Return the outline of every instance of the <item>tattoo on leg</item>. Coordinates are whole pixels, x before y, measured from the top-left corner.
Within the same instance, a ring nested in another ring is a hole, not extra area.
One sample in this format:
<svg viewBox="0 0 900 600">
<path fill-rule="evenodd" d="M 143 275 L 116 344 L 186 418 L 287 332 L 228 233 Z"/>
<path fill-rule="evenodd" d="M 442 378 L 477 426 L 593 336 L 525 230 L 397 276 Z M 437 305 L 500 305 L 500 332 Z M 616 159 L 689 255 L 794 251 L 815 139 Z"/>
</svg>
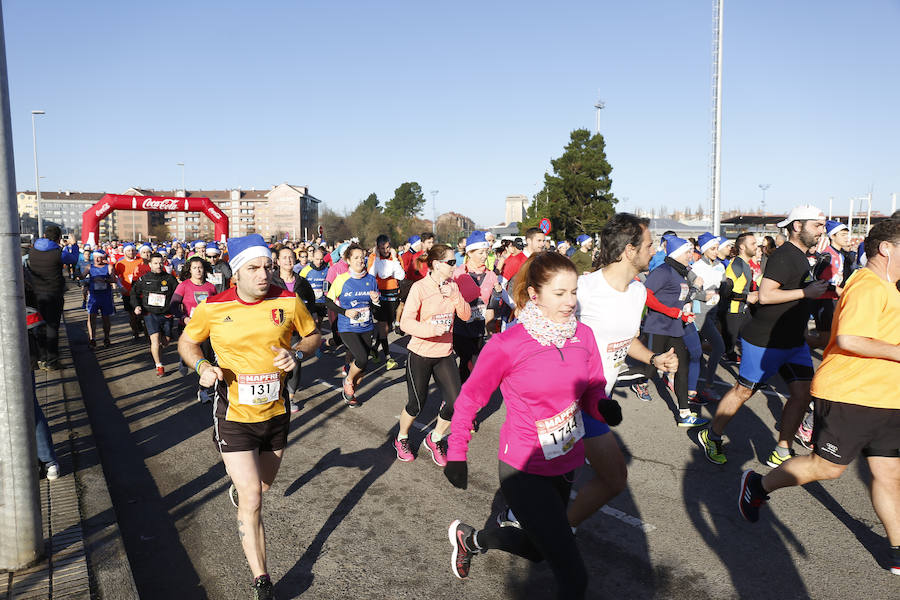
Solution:
<svg viewBox="0 0 900 600">
<path fill-rule="evenodd" d="M 242 541 L 245 536 L 245 532 L 243 530 L 243 522 L 239 519 L 238 522 L 239 527 L 238 529 L 239 537 Z"/>
</svg>

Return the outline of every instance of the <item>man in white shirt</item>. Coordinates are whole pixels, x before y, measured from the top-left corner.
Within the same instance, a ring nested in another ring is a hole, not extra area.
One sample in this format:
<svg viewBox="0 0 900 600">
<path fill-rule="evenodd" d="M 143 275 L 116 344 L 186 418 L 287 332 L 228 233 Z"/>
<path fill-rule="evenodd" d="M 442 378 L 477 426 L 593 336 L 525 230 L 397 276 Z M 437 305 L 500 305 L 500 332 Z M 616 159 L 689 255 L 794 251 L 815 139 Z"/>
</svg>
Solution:
<svg viewBox="0 0 900 600">
<path fill-rule="evenodd" d="M 677 372 L 678 362 L 673 349 L 663 354 L 654 354 L 637 339 L 647 291 L 635 277 L 647 268 L 654 249 L 648 220 L 629 213 L 617 213 L 605 225 L 600 236 L 600 269 L 592 273 L 579 276 L 577 318 L 592 329 L 603 361 L 603 370 L 607 381 L 605 394 L 610 395 L 627 356 L 666 372 Z M 624 489 L 626 484 L 627 470 L 623 455 L 607 424 L 595 420 L 583 413 L 585 429 L 584 447 L 586 457 L 594 471 L 594 478 L 581 488 L 568 510 L 569 525 L 576 527 Z"/>
</svg>

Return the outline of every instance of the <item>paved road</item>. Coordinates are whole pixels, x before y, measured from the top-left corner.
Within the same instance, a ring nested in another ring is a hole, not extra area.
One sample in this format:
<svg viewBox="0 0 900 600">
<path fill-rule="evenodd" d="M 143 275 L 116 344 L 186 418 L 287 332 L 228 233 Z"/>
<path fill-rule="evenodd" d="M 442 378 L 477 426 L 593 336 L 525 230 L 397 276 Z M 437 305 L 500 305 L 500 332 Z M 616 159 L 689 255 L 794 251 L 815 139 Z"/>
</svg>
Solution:
<svg viewBox="0 0 900 600">
<path fill-rule="evenodd" d="M 693 442 L 695 434 L 675 427 L 667 393 L 656 390 L 650 404 L 618 391 L 625 419 L 616 432 L 629 460 L 629 489 L 579 529 L 579 543 L 590 569 L 590 598 L 763 598 L 900 598 L 900 579 L 886 572 L 885 539 L 866 492 L 867 469 L 859 462 L 842 480 L 779 492 L 758 525 L 741 521 L 735 506 L 740 471 L 749 467 L 765 471 L 762 461 L 774 445 L 773 431 L 782 403 L 776 392 L 756 395 L 734 421 L 728 433 L 728 464 L 710 465 Z M 469 599 L 528 598 L 550 595 L 554 583 L 547 567 L 495 551 L 475 558 L 469 580 L 455 580 L 449 568 L 448 522 L 458 517 L 477 526 L 488 522 L 498 504 L 496 446 L 504 411 L 497 396 L 471 446 L 469 490 L 454 490 L 423 449 L 414 463 L 399 463 L 390 445 L 406 395 L 403 369 L 385 372 L 383 365 L 367 376 L 358 396 L 366 402 L 358 409 L 346 408 L 339 395 L 339 355 L 303 363 L 304 409 L 293 417 L 286 457 L 274 487 L 263 499 L 270 568 L 280 598 L 450 598 L 462 593 Z M 196 402 L 196 375 L 179 376 L 174 346 L 165 351 L 167 377 L 156 378 L 146 343 L 132 343 L 123 313 L 114 316 L 114 346 L 92 350 L 86 344 L 83 310 L 71 308 L 66 315 L 76 366 L 134 576 L 142 598 L 247 598 L 250 575 L 239 545 L 232 508 L 225 494 L 229 483 L 212 441 L 210 408 Z M 433 399 L 422 419 L 434 419 L 440 395 L 432 386 Z M 730 383 L 734 376 L 722 368 L 719 376 Z M 419 430 L 411 439 L 418 445 L 425 432 Z"/>
</svg>

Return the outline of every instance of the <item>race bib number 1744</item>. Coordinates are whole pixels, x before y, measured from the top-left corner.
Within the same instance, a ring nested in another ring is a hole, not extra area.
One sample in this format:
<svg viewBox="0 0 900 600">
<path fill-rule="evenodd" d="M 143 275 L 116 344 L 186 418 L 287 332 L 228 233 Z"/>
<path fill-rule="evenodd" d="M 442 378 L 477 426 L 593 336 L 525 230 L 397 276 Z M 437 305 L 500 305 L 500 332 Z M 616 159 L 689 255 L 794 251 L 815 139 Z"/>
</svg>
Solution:
<svg viewBox="0 0 900 600">
<path fill-rule="evenodd" d="M 562 456 L 570 451 L 581 438 L 585 435 L 582 414 L 577 402 L 573 402 L 569 407 L 552 417 L 535 421 L 538 436 L 544 456 L 548 460 Z"/>
</svg>

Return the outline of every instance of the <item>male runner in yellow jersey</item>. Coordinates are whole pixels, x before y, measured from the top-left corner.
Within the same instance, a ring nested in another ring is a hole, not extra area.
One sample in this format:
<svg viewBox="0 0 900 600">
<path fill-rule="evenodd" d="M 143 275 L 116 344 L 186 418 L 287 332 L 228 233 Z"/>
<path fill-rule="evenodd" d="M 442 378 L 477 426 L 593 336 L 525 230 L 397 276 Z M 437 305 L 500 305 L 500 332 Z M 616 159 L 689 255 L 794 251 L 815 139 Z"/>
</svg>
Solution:
<svg viewBox="0 0 900 600">
<path fill-rule="evenodd" d="M 202 387 L 215 386 L 213 409 L 214 439 L 233 484 L 228 494 L 238 509 L 238 529 L 243 549 L 254 578 L 254 599 L 274 599 L 273 587 L 266 568 L 265 538 L 261 508 L 262 492 L 269 489 L 278 471 L 287 439 L 290 416 L 282 390 L 286 373 L 292 371 L 303 356 L 314 353 L 321 340 L 313 319 L 297 296 L 271 284 L 272 264 L 271 253 L 261 235 L 253 234 L 228 240 L 234 287 L 209 298 L 197 306 L 179 341 L 179 352 L 186 364 L 195 366 Z M 209 338 L 219 366 L 213 365 L 204 357 L 200 344 Z M 303 336 L 293 349 L 289 344 L 293 330 Z"/>
</svg>

